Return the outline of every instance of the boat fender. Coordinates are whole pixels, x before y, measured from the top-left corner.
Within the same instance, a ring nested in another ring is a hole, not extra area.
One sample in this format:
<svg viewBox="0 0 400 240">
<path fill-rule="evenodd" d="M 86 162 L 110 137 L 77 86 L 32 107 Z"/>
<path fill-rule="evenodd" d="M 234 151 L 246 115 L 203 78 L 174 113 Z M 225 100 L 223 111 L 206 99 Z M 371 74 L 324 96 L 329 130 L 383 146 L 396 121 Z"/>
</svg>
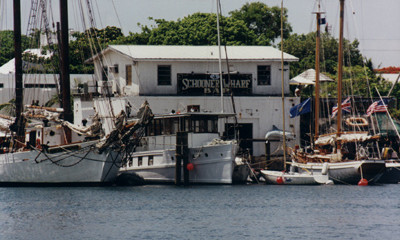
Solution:
<svg viewBox="0 0 400 240">
<path fill-rule="evenodd" d="M 321 172 L 322 175 L 326 175 L 328 172 L 329 166 L 327 162 L 325 162 L 322 167 L 322 171 Z"/>
<path fill-rule="evenodd" d="M 382 158 L 385 160 L 389 159 L 389 155 L 390 157 L 389 152 L 390 148 L 386 147 L 384 148 L 383 149 L 382 154 Z"/>
<path fill-rule="evenodd" d="M 280 175 L 276 180 L 277 184 L 281 185 L 282 184 L 284 183 L 283 179 Z"/>
<path fill-rule="evenodd" d="M 36 148 L 40 149 L 41 147 L 41 143 L 40 139 L 36 139 Z"/>
<path fill-rule="evenodd" d="M 194 170 L 194 166 L 193 163 L 188 163 L 186 167 L 188 171 L 190 171 Z"/>
</svg>

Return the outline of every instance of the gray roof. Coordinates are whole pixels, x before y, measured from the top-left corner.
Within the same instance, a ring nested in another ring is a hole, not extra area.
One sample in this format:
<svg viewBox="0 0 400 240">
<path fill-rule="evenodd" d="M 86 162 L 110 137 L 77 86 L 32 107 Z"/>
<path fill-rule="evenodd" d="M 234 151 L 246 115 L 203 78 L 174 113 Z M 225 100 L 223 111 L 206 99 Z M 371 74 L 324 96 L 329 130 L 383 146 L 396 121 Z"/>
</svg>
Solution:
<svg viewBox="0 0 400 240">
<path fill-rule="evenodd" d="M 192 60 L 201 61 L 218 60 L 219 55 L 218 46 L 182 46 L 160 45 L 155 46 L 151 45 L 111 45 L 104 49 L 102 54 L 106 54 L 109 51 L 114 51 L 125 55 L 135 60 L 147 61 L 162 60 L 179 60 L 188 61 Z M 228 58 L 233 61 L 237 60 L 258 61 L 281 61 L 281 51 L 269 46 L 227 46 Z M 289 62 L 294 61 L 298 61 L 298 58 L 284 52 L 284 60 Z M 221 55 L 224 60 L 225 58 L 225 52 L 224 47 L 221 47 Z M 99 56 L 99 54 L 88 60 L 91 61 Z"/>
</svg>

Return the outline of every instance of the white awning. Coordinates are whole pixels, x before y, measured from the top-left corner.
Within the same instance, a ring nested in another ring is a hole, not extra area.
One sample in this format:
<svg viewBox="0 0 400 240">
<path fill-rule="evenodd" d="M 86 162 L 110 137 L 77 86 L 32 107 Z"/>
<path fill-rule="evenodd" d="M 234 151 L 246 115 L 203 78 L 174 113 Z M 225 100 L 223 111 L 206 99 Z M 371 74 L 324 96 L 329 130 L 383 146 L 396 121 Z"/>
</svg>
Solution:
<svg viewBox="0 0 400 240">
<path fill-rule="evenodd" d="M 292 85 L 314 85 L 315 83 L 316 71 L 313 69 L 308 69 L 308 70 L 293 78 L 289 81 L 289 84 Z M 334 80 L 321 73 L 320 74 L 320 82 L 333 82 Z"/>
</svg>

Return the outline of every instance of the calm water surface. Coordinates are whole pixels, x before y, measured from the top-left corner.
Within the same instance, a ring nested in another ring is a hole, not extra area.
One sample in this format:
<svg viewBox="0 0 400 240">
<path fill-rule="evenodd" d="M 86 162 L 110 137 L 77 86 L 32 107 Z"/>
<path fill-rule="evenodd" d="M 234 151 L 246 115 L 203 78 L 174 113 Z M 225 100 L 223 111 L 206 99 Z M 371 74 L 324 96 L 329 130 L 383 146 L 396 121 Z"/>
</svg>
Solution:
<svg viewBox="0 0 400 240">
<path fill-rule="evenodd" d="M 195 186 L 191 187 L 159 186 L 86 188 L 0 188 L 0 239 L 400 239 L 400 185 L 389 185 L 362 187 L 354 186 L 282 186 L 248 185 L 246 186 Z"/>
</svg>

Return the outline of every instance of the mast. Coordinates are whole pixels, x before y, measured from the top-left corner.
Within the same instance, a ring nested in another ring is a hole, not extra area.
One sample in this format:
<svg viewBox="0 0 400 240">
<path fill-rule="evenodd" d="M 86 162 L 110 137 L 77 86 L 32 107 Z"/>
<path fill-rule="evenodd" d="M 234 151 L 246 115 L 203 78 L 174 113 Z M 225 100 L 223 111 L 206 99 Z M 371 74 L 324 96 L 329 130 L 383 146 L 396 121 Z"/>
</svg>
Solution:
<svg viewBox="0 0 400 240">
<path fill-rule="evenodd" d="M 68 13 L 68 0 L 60 0 L 60 7 L 61 29 L 61 64 L 62 94 L 62 106 L 64 110 L 64 120 L 71 122 L 73 121 L 73 116 L 70 104 L 71 100 L 70 93 L 70 88 L 69 65 L 69 36 Z"/>
<path fill-rule="evenodd" d="M 73 122 L 73 115 L 71 107 L 70 87 L 69 66 L 69 37 L 68 14 L 68 0 L 60 0 L 60 8 L 61 30 L 61 70 L 62 98 L 62 106 L 64 110 L 64 120 L 69 122 Z M 66 143 L 71 143 L 71 130 L 65 126 L 64 130 Z"/>
<path fill-rule="evenodd" d="M 21 35 L 21 5 L 20 0 L 13 0 L 14 32 L 14 37 L 15 59 L 15 89 L 16 99 L 15 103 L 16 111 L 16 118 L 15 122 L 16 126 L 15 131 L 16 129 L 17 136 L 24 136 L 24 129 L 22 117 L 23 105 L 23 87 L 22 58 Z"/>
<path fill-rule="evenodd" d="M 314 121 L 315 126 L 314 135 L 314 141 L 318 138 L 319 134 L 319 112 L 320 106 L 319 108 L 320 102 L 320 80 L 319 82 L 320 74 L 320 19 L 321 15 L 320 8 L 320 3 L 318 3 L 318 12 L 314 13 L 316 14 L 317 27 L 316 38 L 316 42 L 315 63 L 315 102 L 314 107 L 315 107 L 314 111 L 315 123 Z"/>
<path fill-rule="evenodd" d="M 223 83 L 222 66 L 221 53 L 220 34 L 219 18 L 220 12 L 220 0 L 217 0 L 217 32 L 218 40 L 219 58 L 219 68 L 220 82 L 220 86 L 221 104 L 221 110 L 222 114 L 224 112 L 224 108 L 223 89 Z M 229 69 L 228 67 L 228 71 L 229 73 Z"/>
<path fill-rule="evenodd" d="M 284 99 L 285 101 L 284 90 L 284 62 L 283 43 L 283 0 L 281 2 L 281 79 L 282 99 L 282 109 L 283 131 L 283 147 L 284 165 L 284 169 L 282 170 L 286 171 L 286 161 L 287 163 L 286 154 L 286 145 L 285 118 L 285 104 Z"/>
<path fill-rule="evenodd" d="M 344 11 L 344 0 L 339 0 L 340 2 L 340 22 L 339 39 L 339 43 L 338 64 L 338 78 L 337 91 L 338 97 L 337 95 L 338 100 L 337 123 L 337 137 L 340 137 L 341 133 L 342 108 L 341 103 L 342 105 L 342 82 L 343 62 L 343 31 Z M 337 151 L 340 152 L 341 148 L 341 146 L 340 141 L 337 145 Z"/>
</svg>

